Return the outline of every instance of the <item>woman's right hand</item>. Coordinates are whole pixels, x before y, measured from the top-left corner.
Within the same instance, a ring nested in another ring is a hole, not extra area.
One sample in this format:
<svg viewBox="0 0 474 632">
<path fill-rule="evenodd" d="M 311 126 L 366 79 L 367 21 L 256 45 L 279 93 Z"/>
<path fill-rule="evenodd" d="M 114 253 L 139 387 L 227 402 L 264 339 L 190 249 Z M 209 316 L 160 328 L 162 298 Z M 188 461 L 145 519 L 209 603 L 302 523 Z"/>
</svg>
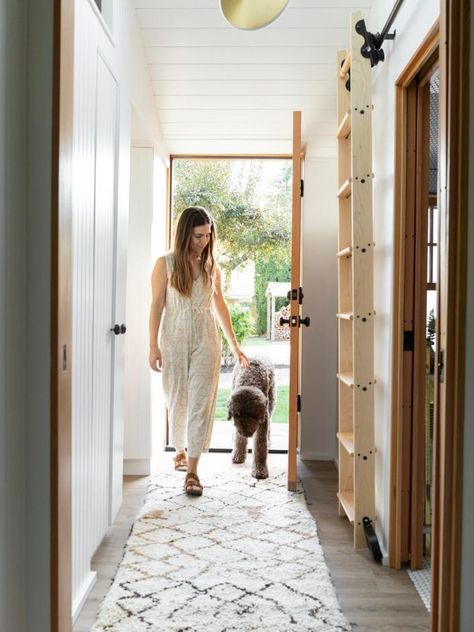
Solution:
<svg viewBox="0 0 474 632">
<path fill-rule="evenodd" d="M 149 359 L 149 364 L 152 369 L 157 372 L 161 372 L 162 368 L 162 359 L 161 352 L 158 346 L 156 345 L 151 347 L 150 346 Z"/>
</svg>

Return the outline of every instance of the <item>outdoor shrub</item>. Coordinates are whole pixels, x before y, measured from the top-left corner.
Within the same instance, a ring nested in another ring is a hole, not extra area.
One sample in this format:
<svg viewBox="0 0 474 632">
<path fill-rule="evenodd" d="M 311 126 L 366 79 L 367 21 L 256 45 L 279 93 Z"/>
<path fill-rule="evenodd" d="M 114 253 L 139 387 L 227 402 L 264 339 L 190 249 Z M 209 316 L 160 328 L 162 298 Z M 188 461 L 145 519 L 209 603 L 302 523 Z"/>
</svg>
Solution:
<svg viewBox="0 0 474 632">
<path fill-rule="evenodd" d="M 248 308 L 237 303 L 228 307 L 234 332 L 238 343 L 242 345 L 247 337 L 254 333 L 254 322 Z M 229 347 L 227 340 L 221 331 L 222 345 L 222 355 L 225 365 L 229 366 L 234 363 L 234 357 Z"/>
</svg>

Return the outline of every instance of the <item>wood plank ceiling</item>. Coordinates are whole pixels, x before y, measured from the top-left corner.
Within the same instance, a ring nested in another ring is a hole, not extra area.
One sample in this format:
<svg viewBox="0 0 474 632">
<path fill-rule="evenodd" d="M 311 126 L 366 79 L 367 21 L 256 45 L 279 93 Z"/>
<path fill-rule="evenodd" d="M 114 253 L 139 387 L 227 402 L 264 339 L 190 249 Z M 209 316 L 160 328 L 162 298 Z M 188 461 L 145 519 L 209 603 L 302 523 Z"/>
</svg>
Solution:
<svg viewBox="0 0 474 632">
<path fill-rule="evenodd" d="M 367 20 L 373 0 L 290 0 L 289 6 L 280 18 L 264 29 L 252 32 L 241 31 L 230 26 L 221 14 L 218 0 L 135 0 L 137 16 L 144 44 L 164 139 L 171 154 L 287 153 L 291 151 L 292 110 L 303 110 L 303 138 L 308 144 L 308 155 L 327 157 L 335 156 L 335 67 L 336 51 L 346 47 L 349 39 L 348 27 L 350 12 L 361 9 Z"/>
</svg>

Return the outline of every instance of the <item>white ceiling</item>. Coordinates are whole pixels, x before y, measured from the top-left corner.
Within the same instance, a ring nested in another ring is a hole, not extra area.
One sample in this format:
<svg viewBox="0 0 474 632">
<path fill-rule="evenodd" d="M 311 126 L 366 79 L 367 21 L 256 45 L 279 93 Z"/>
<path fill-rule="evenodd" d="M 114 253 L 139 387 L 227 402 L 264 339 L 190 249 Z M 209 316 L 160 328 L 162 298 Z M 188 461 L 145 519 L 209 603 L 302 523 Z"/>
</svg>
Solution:
<svg viewBox="0 0 474 632">
<path fill-rule="evenodd" d="M 310 0 L 291 0 L 284 14 L 267 28 L 251 32 L 238 30 L 228 25 L 221 13 L 218 0 L 135 0 L 137 16 L 140 25 L 164 139 L 171 154 L 194 153 L 291 153 L 292 110 L 303 110 L 303 139 L 308 142 L 312 155 L 325 156 L 334 155 L 336 66 L 336 51 L 347 47 L 349 18 L 351 11 L 362 10 L 364 17 L 368 16 L 372 0 Z"/>
</svg>

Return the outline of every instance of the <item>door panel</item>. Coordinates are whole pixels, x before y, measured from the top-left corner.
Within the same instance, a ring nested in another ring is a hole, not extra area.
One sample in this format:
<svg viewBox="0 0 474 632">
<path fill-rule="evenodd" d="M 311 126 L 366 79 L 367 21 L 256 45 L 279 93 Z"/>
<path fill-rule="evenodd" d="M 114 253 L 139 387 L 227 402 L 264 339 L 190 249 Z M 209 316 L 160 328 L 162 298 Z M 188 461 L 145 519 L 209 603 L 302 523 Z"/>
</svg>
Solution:
<svg viewBox="0 0 474 632">
<path fill-rule="evenodd" d="M 94 478 L 95 491 L 93 513 L 96 517 L 97 531 L 95 535 L 95 545 L 99 544 L 110 522 L 111 464 L 113 372 L 112 368 L 114 340 L 114 333 L 109 330 L 113 327 L 114 276 L 116 205 L 117 107 L 117 83 L 99 55 L 97 65 L 96 138 L 96 163 L 94 237 L 94 296 L 93 319 L 93 398 L 92 411 L 94 442 L 94 448 L 97 452 L 96 470 Z"/>
<path fill-rule="evenodd" d="M 302 258 L 301 253 L 301 229 L 302 207 L 301 185 L 302 179 L 301 112 L 293 112 L 293 176 L 292 199 L 292 247 L 291 270 L 291 292 L 290 341 L 290 371 L 289 404 L 288 469 L 288 490 L 296 491 L 297 471 L 297 454 L 299 439 L 299 414 L 297 408 L 298 395 L 300 391 L 301 376 L 300 366 L 301 358 L 301 328 L 299 324 L 301 315 L 301 304 L 299 288 L 302 286 L 301 271 Z"/>
</svg>

